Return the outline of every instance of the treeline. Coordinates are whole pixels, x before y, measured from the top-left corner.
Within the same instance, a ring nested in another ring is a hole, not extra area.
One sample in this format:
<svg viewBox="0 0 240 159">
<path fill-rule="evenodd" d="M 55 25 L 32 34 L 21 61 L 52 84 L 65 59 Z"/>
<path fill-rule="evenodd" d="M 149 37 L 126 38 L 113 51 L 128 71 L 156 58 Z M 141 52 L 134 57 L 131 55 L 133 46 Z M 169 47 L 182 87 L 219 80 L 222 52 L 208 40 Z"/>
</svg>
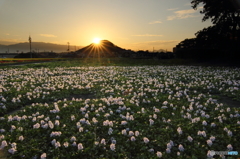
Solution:
<svg viewBox="0 0 240 159">
<path fill-rule="evenodd" d="M 204 0 L 192 0 L 192 5 L 193 9 L 197 9 L 197 7 L 203 5 L 203 9 L 199 12 L 204 15 L 202 21 L 211 20 L 214 26 L 210 26 L 201 30 L 196 33 L 196 37 L 191 39 L 186 39 L 179 43 L 174 49 L 178 58 L 188 58 L 200 60 L 212 60 L 216 59 L 223 60 L 231 60 L 235 61 L 240 60 L 240 12 L 238 8 L 233 4 L 229 1 L 223 0 L 210 0 L 212 1 Z"/>
</svg>

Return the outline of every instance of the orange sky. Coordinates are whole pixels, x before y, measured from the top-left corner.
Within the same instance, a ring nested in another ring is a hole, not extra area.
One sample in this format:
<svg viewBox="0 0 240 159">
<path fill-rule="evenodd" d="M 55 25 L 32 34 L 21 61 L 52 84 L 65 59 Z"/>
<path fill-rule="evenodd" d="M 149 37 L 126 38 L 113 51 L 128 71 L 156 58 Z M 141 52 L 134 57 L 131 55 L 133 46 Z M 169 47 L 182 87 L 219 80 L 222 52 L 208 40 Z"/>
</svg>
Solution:
<svg viewBox="0 0 240 159">
<path fill-rule="evenodd" d="M 181 41 L 187 38 L 193 38 L 195 33 L 200 30 L 212 24 L 208 22 L 201 23 L 202 15 L 200 15 L 199 10 L 192 10 L 189 0 L 113 0 L 70 0 L 72 1 L 61 0 L 0 0 L 0 18 L 1 24 L 0 35 L 0 44 L 7 44 L 23 42 L 28 42 L 28 36 L 31 35 L 33 41 L 54 43 L 59 44 L 67 44 L 68 41 L 72 45 L 85 46 L 90 44 L 95 37 L 108 40 L 121 47 L 126 49 L 139 50 L 149 50 L 149 51 L 162 49 L 170 51 Z"/>
</svg>

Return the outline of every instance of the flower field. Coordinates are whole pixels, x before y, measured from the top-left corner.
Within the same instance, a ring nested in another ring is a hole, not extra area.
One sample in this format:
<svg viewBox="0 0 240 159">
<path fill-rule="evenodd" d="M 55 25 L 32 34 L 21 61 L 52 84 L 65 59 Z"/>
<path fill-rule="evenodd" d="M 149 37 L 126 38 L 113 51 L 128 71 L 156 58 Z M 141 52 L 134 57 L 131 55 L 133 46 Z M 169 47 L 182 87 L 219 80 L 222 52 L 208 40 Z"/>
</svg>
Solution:
<svg viewBox="0 0 240 159">
<path fill-rule="evenodd" d="M 144 159 L 155 158 L 178 158 L 187 159 L 212 158 L 210 150 L 221 151 L 233 150 L 240 152 L 240 106 L 233 107 L 219 101 L 222 96 L 240 101 L 240 69 L 236 68 L 188 66 L 134 66 L 130 67 L 110 66 L 102 66 L 98 67 L 79 67 L 27 68 L 1 68 L 0 73 L 0 150 L 6 153 L 8 158 L 44 159 L 71 158 L 140 158 Z M 18 112 L 8 113 L 19 108 Z M 213 156 L 221 158 L 225 156 Z"/>
</svg>

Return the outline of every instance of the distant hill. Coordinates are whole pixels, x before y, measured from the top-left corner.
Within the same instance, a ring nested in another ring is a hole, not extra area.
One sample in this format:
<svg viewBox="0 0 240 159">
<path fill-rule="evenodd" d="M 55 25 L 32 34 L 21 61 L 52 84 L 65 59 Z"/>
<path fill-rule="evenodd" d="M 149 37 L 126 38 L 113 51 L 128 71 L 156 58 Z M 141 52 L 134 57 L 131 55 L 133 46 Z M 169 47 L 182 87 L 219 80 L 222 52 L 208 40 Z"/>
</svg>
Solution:
<svg viewBox="0 0 240 159">
<path fill-rule="evenodd" d="M 113 44 L 113 43 L 107 40 L 101 40 L 99 44 L 95 44 L 93 43 L 76 51 L 76 54 L 80 56 L 85 56 L 83 57 L 91 56 L 95 57 L 99 56 L 104 57 L 102 56 L 109 57 L 114 56 L 119 52 L 126 51 L 126 50 Z"/>
<path fill-rule="evenodd" d="M 38 42 L 32 42 L 32 51 L 37 52 L 67 52 L 68 46 L 66 45 L 62 45 L 50 43 Z M 26 42 L 24 43 L 20 43 L 9 45 L 1 45 L 0 43 L 0 53 L 5 53 L 9 51 L 9 53 L 16 53 L 18 51 L 19 53 L 23 52 L 25 53 L 30 51 L 29 44 L 30 43 Z M 71 46 L 70 44 L 70 51 L 75 51 L 75 46 Z M 76 46 L 76 49 L 83 48 L 80 46 Z"/>
</svg>

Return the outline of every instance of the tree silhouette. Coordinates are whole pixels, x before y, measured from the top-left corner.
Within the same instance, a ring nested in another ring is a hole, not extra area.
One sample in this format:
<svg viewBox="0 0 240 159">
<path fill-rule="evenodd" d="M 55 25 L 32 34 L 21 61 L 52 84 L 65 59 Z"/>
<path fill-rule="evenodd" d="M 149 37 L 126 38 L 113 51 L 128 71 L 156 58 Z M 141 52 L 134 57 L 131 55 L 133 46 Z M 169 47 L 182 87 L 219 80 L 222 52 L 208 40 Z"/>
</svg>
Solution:
<svg viewBox="0 0 240 159">
<path fill-rule="evenodd" d="M 210 26 L 199 31 L 195 34 L 197 38 L 191 39 L 186 39 L 178 44 L 176 47 L 182 49 L 180 55 L 182 57 L 188 57 L 200 59 L 212 59 L 219 58 L 224 59 L 235 60 L 240 59 L 240 10 L 235 7 L 232 2 L 235 0 L 192 0 L 191 2 L 193 9 L 197 9 L 198 7 L 202 7 L 200 13 L 204 15 L 202 19 L 203 22 L 207 20 L 211 20 L 214 26 Z"/>
<path fill-rule="evenodd" d="M 230 35 L 235 37 L 239 37 L 240 23 L 240 11 L 233 5 L 235 4 L 230 2 L 232 1 L 226 0 L 192 0 L 191 4 L 192 4 L 193 9 L 197 9 L 202 3 L 203 5 L 203 10 L 199 12 L 204 15 L 202 20 L 203 22 L 210 19 L 214 25 L 214 26 L 218 26 L 213 29 L 218 29 L 219 34 L 221 34 L 224 36 Z M 209 28 L 210 32 L 212 29 L 213 28 Z M 206 32 L 206 31 L 207 30 L 203 31 Z"/>
</svg>

